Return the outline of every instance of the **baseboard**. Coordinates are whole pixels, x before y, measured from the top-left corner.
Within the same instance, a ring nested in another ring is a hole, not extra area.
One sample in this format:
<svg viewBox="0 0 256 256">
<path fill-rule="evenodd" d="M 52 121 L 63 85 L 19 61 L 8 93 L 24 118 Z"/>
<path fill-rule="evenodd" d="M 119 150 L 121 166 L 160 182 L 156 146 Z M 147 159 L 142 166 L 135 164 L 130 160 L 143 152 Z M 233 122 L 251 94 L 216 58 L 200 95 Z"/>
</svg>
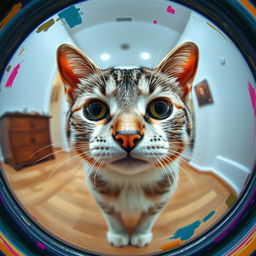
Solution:
<svg viewBox="0 0 256 256">
<path fill-rule="evenodd" d="M 199 165 L 196 163 L 192 161 L 190 161 L 189 164 L 190 165 L 194 168 L 200 171 L 209 172 L 210 172 L 214 171 L 213 167 L 207 166 L 203 166 Z"/>
<path fill-rule="evenodd" d="M 239 163 L 222 156 L 217 156 L 215 159 L 214 164 L 212 167 L 208 166 L 201 166 L 192 161 L 188 163 L 194 168 L 201 171 L 212 172 L 217 175 L 223 180 L 231 186 L 238 195 L 241 192 L 243 188 L 250 171 L 249 168 L 248 168 L 243 165 Z"/>
</svg>

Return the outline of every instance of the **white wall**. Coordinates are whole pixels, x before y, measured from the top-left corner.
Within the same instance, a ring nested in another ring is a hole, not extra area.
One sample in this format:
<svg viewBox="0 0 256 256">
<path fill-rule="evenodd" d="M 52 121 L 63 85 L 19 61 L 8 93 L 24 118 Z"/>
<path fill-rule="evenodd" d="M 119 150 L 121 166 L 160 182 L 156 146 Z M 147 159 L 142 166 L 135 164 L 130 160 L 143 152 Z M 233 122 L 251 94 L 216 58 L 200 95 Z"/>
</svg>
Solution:
<svg viewBox="0 0 256 256">
<path fill-rule="evenodd" d="M 8 64 L 12 67 L 9 72 L 5 72 L 1 81 L 0 104 L 0 115 L 8 111 L 15 111 L 24 112 L 24 109 L 29 112 L 33 111 L 49 113 L 49 108 L 52 85 L 53 78 L 57 70 L 56 59 L 56 50 L 59 44 L 65 42 L 73 44 L 72 38 L 70 38 L 61 21 L 58 21 L 45 32 L 36 33 L 36 29 L 28 36 L 17 50 Z M 20 64 L 20 68 L 11 88 L 5 88 L 6 82 L 12 70 L 17 64 Z M 25 50 L 19 55 L 22 46 Z M 57 16 L 51 17 L 56 20 Z M 62 130 L 61 133 L 65 134 Z"/>
<path fill-rule="evenodd" d="M 196 138 L 196 143 L 193 154 L 191 164 L 202 170 L 211 170 L 218 174 L 228 181 L 237 192 L 241 190 L 249 171 L 255 165 L 255 147 L 253 151 L 253 131 L 254 127 L 253 112 L 248 91 L 248 87 L 247 82 L 250 81 L 255 88 L 255 82 L 248 66 L 239 51 L 229 39 L 224 39 L 222 35 L 207 24 L 209 21 L 200 15 L 193 13 L 182 35 L 179 40 L 178 44 L 184 41 L 194 41 L 199 47 L 200 53 L 199 66 L 197 74 L 193 84 L 195 85 L 202 80 L 206 79 L 209 83 L 214 103 L 210 105 L 199 107 L 194 89 L 193 96 L 195 110 Z M 221 57 L 225 59 L 226 64 L 221 66 L 220 62 Z"/>
<path fill-rule="evenodd" d="M 54 24 L 47 32 L 42 32 L 38 33 L 35 31 L 30 34 L 28 38 L 25 39 L 21 46 L 25 48 L 22 54 L 19 57 L 20 47 L 13 56 L 9 64 L 13 67 L 20 63 L 21 66 L 11 88 L 4 88 L 11 71 L 5 72 L 1 81 L 0 106 L 0 114 L 1 114 L 7 111 L 23 111 L 25 107 L 29 111 L 48 112 L 52 82 L 53 77 L 56 71 L 56 49 L 59 44 L 65 42 L 72 42 L 63 26 L 61 21 Z M 52 17 L 56 19 L 58 17 Z"/>
</svg>

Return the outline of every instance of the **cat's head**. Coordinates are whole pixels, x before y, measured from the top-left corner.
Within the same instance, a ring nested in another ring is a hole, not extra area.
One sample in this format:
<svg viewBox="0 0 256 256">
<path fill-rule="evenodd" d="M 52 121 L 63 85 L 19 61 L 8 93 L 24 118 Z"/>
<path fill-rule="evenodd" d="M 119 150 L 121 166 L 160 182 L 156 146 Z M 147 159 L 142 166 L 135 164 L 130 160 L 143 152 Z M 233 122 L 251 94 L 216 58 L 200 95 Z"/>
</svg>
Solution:
<svg viewBox="0 0 256 256">
<path fill-rule="evenodd" d="M 177 47 L 164 58 L 155 69 L 141 68 L 125 70 L 112 68 L 101 71 L 86 55 L 76 48 L 67 44 L 60 45 L 57 51 L 57 61 L 60 75 L 63 81 L 67 98 L 70 108 L 67 117 L 67 136 L 74 149 L 87 161 L 92 165 L 100 166 L 124 173 L 131 174 L 155 167 L 163 167 L 175 161 L 182 153 L 189 143 L 192 132 L 192 121 L 190 105 L 191 84 L 197 71 L 198 57 L 198 48 L 193 42 L 186 42 Z"/>
</svg>

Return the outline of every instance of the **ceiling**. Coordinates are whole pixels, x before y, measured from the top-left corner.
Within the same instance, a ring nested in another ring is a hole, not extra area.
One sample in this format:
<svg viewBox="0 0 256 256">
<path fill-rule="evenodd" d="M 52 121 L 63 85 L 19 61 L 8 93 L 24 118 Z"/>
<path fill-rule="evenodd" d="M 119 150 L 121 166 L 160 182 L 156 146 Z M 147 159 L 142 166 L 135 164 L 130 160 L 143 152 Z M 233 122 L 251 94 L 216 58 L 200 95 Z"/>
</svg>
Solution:
<svg viewBox="0 0 256 256">
<path fill-rule="evenodd" d="M 186 25 L 190 15 L 191 11 L 185 7 L 170 1 L 152 0 L 89 0 L 76 5 L 76 8 L 80 8 L 82 15 L 83 23 L 71 29 L 65 24 L 64 25 L 74 43 L 102 68 L 107 68 L 112 66 L 125 67 L 143 66 L 152 67 L 156 66 L 160 61 L 176 44 Z M 175 15 L 166 11 L 169 4 L 175 11 Z"/>
</svg>

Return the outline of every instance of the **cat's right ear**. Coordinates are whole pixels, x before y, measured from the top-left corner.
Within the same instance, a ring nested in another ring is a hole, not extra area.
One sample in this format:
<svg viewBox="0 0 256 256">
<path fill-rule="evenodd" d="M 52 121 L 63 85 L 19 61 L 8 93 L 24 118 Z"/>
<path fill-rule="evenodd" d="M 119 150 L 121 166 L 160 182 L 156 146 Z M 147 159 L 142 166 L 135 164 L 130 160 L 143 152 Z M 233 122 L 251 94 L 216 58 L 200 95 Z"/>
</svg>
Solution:
<svg viewBox="0 0 256 256">
<path fill-rule="evenodd" d="M 67 44 L 63 44 L 58 47 L 57 52 L 57 62 L 59 73 L 64 84 L 65 91 L 69 103 L 72 104 L 76 98 L 75 89 L 80 82 L 80 78 L 86 78 L 92 74 L 99 71 L 99 68 L 94 64 L 92 60 L 81 51 L 75 47 L 71 45 Z"/>
</svg>

